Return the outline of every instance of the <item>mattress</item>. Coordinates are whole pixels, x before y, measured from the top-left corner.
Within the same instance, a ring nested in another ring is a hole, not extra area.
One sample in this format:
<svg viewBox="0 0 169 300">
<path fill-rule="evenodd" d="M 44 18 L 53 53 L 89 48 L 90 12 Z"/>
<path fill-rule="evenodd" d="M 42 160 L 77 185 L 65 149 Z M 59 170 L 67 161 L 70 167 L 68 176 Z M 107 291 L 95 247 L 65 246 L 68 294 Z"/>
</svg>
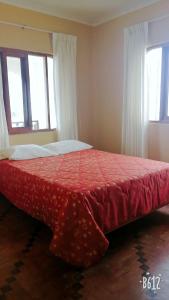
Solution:
<svg viewBox="0 0 169 300">
<path fill-rule="evenodd" d="M 35 159 L 24 161 L 16 161 L 4 160 L 0 161 L 0 192 L 4 195 L 17 207 L 34 217 L 43 222 L 51 228 L 53 235 L 50 246 L 50 250 L 56 255 L 60 257 L 67 262 L 76 266 L 87 267 L 99 261 L 106 251 L 109 244 L 106 234 L 107 233 L 135 219 L 146 215 L 152 211 L 169 203 L 169 164 L 135 157 L 131 157 L 90 149 L 53 157 Z"/>
</svg>

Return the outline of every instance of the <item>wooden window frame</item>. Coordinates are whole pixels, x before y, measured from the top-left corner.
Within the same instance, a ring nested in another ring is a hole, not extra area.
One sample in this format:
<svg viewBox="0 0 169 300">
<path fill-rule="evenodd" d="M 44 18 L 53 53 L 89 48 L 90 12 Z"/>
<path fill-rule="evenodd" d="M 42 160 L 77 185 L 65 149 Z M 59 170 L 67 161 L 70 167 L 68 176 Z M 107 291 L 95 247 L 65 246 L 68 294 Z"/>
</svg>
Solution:
<svg viewBox="0 0 169 300">
<path fill-rule="evenodd" d="M 0 55 L 2 72 L 3 90 L 4 102 L 7 122 L 9 134 L 17 134 L 37 132 L 45 132 L 55 130 L 51 129 L 50 116 L 49 90 L 48 69 L 48 65 L 47 61 L 48 57 L 53 57 L 50 54 L 40 53 L 22 50 L 15 49 L 5 48 L 0 47 Z M 47 108 L 48 124 L 48 128 L 44 129 L 32 130 L 32 116 L 31 109 L 30 86 L 30 79 L 29 75 L 28 56 L 30 55 L 38 56 L 40 57 L 44 57 L 45 61 L 45 68 L 46 86 Z M 22 82 L 23 98 L 24 120 L 24 127 L 12 127 L 11 112 L 10 106 L 9 87 L 7 67 L 7 57 L 16 57 L 20 58 L 21 66 Z"/>
</svg>

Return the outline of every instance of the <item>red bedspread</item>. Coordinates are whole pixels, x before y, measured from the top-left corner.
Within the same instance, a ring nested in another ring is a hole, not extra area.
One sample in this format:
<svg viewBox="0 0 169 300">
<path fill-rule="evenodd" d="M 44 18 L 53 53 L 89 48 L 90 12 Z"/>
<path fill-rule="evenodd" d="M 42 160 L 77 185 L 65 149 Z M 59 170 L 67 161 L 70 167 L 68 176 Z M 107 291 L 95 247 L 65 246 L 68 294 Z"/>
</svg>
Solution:
<svg viewBox="0 0 169 300">
<path fill-rule="evenodd" d="M 29 214 L 47 224 L 53 230 L 53 237 L 50 247 L 51 251 L 73 265 L 86 267 L 96 262 L 104 255 L 109 243 L 104 234 L 136 218 L 147 214 L 153 210 L 169 203 L 169 164 L 165 163 L 108 153 L 91 149 L 54 157 L 44 158 L 25 161 L 0 161 L 0 192 L 4 194 L 11 202 Z"/>
</svg>

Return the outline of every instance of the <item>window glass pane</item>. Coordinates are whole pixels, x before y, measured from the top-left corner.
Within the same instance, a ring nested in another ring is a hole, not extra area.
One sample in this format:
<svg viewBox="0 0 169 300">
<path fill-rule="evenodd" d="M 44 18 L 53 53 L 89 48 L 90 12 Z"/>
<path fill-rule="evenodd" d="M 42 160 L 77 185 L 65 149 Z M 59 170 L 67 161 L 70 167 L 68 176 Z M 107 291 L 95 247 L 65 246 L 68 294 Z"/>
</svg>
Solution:
<svg viewBox="0 0 169 300">
<path fill-rule="evenodd" d="M 50 113 L 50 117 L 51 129 L 57 128 L 56 127 L 56 117 L 55 110 L 54 93 L 54 89 L 53 72 L 53 59 L 52 57 L 48 57 L 47 59 L 48 65 L 48 79 L 49 93 L 49 97 Z"/>
<path fill-rule="evenodd" d="M 22 79 L 21 70 L 21 62 L 20 58 L 14 57 L 7 57 L 7 69 L 8 73 L 9 93 L 10 101 L 11 117 L 12 127 L 24 127 L 24 118 L 23 99 Z"/>
<path fill-rule="evenodd" d="M 48 119 L 47 98 L 47 94 L 46 77 L 45 58 L 40 56 L 33 55 L 29 55 L 28 58 L 29 65 L 30 87 L 31 104 L 32 112 L 32 126 L 33 130 L 43 129 L 47 129 L 48 127 Z"/>
<path fill-rule="evenodd" d="M 147 85 L 148 83 L 148 98 L 150 107 L 149 108 L 149 119 L 152 120 L 156 120 L 156 121 L 160 119 L 160 106 L 161 86 L 161 81 L 162 61 L 162 48 L 156 48 L 149 51 L 148 51 L 147 55 L 147 59 L 148 77 L 147 75 L 148 80 Z"/>
</svg>

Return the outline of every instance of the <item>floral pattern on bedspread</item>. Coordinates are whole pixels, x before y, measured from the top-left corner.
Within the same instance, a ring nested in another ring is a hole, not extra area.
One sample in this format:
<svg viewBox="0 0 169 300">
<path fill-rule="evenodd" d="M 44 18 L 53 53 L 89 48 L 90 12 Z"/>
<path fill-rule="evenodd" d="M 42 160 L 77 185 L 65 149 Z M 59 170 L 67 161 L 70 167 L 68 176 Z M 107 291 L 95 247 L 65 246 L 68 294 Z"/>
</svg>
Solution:
<svg viewBox="0 0 169 300">
<path fill-rule="evenodd" d="M 124 156 L 91 149 L 67 154 L 54 157 L 43 158 L 26 161 L 0 161 L 0 191 L 14 204 L 19 208 L 48 225 L 52 229 L 53 235 L 50 247 L 51 251 L 73 265 L 87 267 L 98 261 L 104 255 L 109 243 L 106 237 L 105 233 L 110 231 L 136 218 L 144 215 L 159 207 L 169 203 L 169 164 L 133 157 Z"/>
</svg>

